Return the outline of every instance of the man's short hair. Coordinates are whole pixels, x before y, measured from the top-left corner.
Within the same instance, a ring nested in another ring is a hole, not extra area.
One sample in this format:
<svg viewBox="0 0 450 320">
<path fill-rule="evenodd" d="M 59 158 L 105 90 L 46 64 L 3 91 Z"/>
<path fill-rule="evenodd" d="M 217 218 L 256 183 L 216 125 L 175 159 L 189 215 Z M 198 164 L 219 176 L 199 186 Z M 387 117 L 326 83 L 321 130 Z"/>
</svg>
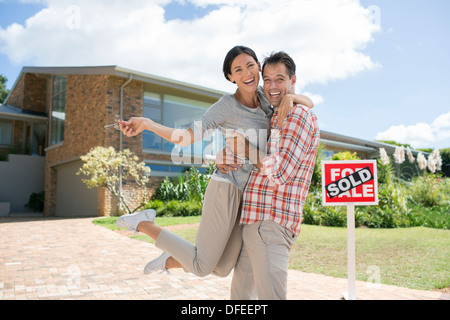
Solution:
<svg viewBox="0 0 450 320">
<path fill-rule="evenodd" d="M 292 78 L 296 73 L 296 66 L 292 58 L 286 53 L 282 51 L 274 53 L 273 53 L 269 56 L 265 58 L 262 69 L 262 74 L 264 74 L 265 65 L 283 63 L 286 67 L 286 69 L 290 78 Z"/>
</svg>

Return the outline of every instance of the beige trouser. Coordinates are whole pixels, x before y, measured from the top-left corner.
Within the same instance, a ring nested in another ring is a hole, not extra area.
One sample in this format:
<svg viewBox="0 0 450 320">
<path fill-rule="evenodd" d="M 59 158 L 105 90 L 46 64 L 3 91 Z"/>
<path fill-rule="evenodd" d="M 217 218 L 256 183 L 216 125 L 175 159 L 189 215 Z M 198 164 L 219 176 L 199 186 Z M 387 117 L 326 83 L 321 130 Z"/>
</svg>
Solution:
<svg viewBox="0 0 450 320">
<path fill-rule="evenodd" d="M 162 250 L 168 253 L 182 264 L 186 272 L 190 272 L 198 276 L 202 277 L 212 273 L 220 277 L 224 277 L 228 275 L 235 266 L 242 244 L 242 226 L 239 225 L 240 211 L 240 205 L 242 198 L 242 191 L 231 183 L 218 181 L 211 179 L 207 187 L 205 194 L 201 220 L 199 227 L 195 246 L 186 240 L 167 230 L 163 229 L 157 239 L 155 245 Z"/>
<path fill-rule="evenodd" d="M 267 220 L 268 221 L 260 221 L 243 226 L 243 246 L 237 263 L 234 272 L 232 282 L 230 299 L 235 300 L 247 300 L 251 299 L 270 300 L 285 300 L 287 295 L 287 286 L 288 264 L 290 250 L 296 239 L 296 235 L 279 224 L 275 222 Z"/>
</svg>

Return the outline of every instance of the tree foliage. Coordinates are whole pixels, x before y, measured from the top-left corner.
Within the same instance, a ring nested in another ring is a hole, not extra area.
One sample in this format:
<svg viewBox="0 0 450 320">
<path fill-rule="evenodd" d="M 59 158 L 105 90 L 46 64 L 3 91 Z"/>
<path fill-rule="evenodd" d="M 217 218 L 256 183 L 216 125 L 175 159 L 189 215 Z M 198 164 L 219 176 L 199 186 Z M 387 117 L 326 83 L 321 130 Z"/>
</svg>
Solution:
<svg viewBox="0 0 450 320">
<path fill-rule="evenodd" d="M 138 207 L 131 210 L 122 192 L 120 175 L 122 169 L 122 180 L 129 180 L 135 182 L 138 187 L 145 189 L 149 179 L 150 173 L 150 169 L 144 162 L 140 162 L 137 156 L 127 149 L 121 152 L 117 152 L 112 146 L 107 148 L 98 146 L 80 158 L 84 163 L 77 173 L 78 175 L 82 174 L 90 178 L 82 180 L 88 188 L 102 187 L 107 189 L 118 198 L 120 209 L 128 213 L 134 212 L 145 204 L 143 201 Z"/>
<path fill-rule="evenodd" d="M 7 78 L 1 74 L 0 75 L 0 103 L 1 105 L 6 98 L 9 93 L 10 90 L 7 90 L 6 87 Z"/>
</svg>

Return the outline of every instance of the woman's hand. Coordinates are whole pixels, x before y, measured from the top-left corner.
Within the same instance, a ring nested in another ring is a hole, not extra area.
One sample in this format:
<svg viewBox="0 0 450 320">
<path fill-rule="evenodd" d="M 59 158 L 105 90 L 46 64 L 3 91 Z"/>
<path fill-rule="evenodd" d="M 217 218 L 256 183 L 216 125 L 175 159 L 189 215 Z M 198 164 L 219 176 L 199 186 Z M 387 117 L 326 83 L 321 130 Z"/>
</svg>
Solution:
<svg viewBox="0 0 450 320">
<path fill-rule="evenodd" d="M 147 118 L 141 117 L 133 117 L 126 121 L 122 120 L 119 124 L 120 129 L 122 130 L 123 134 L 129 137 L 132 137 L 137 135 L 146 129 L 148 129 L 151 124 L 153 121 Z"/>
</svg>

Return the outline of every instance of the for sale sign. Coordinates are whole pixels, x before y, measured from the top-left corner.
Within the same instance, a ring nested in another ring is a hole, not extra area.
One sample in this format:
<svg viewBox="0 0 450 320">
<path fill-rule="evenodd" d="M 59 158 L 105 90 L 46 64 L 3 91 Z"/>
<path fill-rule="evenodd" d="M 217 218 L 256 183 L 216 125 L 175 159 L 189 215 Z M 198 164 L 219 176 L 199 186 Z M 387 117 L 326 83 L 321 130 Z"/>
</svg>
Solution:
<svg viewBox="0 0 450 320">
<path fill-rule="evenodd" d="M 323 200 L 323 205 L 345 205 L 349 204 L 358 205 L 378 205 L 377 172 L 377 165 L 375 160 L 358 160 L 356 161 L 322 161 L 322 178 Z"/>
</svg>

